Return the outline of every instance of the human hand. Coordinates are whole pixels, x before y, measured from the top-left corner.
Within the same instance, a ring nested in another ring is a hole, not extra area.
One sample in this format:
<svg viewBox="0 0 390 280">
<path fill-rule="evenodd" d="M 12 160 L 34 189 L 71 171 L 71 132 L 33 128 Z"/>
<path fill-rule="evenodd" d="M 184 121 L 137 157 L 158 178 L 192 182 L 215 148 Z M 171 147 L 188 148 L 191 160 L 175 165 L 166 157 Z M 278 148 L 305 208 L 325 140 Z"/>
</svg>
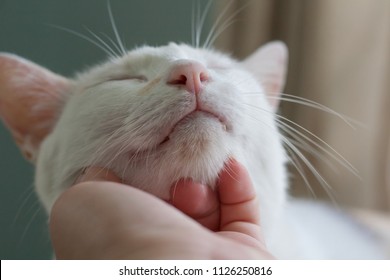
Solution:
<svg viewBox="0 0 390 280">
<path fill-rule="evenodd" d="M 170 204 L 140 190 L 120 183 L 120 179 L 111 172 L 97 168 L 90 168 L 83 176 L 80 183 L 72 187 L 63 193 L 53 207 L 50 219 L 50 231 L 53 245 L 57 259 L 269 259 L 274 257 L 265 249 L 259 221 L 259 206 L 255 191 L 246 171 L 236 160 L 229 160 L 225 170 L 221 172 L 216 191 L 212 191 L 209 187 L 184 179 L 178 182 L 172 187 Z M 175 206 L 179 211 L 170 205 Z"/>
</svg>

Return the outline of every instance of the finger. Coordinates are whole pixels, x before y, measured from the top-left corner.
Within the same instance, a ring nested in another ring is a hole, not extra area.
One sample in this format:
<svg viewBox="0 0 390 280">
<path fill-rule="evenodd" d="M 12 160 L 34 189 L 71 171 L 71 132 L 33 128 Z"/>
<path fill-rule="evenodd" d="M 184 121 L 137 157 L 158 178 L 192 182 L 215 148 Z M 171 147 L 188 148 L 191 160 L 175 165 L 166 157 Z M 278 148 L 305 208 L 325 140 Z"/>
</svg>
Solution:
<svg viewBox="0 0 390 280">
<path fill-rule="evenodd" d="M 204 238 L 195 233 L 202 228 L 186 216 L 158 198 L 140 190 L 121 184 L 109 182 L 83 182 L 77 186 L 67 189 L 57 200 L 52 209 L 49 222 L 50 226 L 50 235 L 57 259 L 148 259 L 169 258 L 174 259 L 193 257 L 192 252 L 198 252 L 184 245 L 197 244 L 195 248 L 200 248 L 204 243 Z"/>
<path fill-rule="evenodd" d="M 99 167 L 89 167 L 85 169 L 84 169 L 83 173 L 77 178 L 75 183 L 77 184 L 82 182 L 93 181 L 109 181 L 114 182 L 121 183 L 122 181 L 113 171 Z"/>
<path fill-rule="evenodd" d="M 259 227 L 260 223 L 260 211 L 258 201 L 255 190 L 248 173 L 244 167 L 234 159 L 230 159 L 221 173 L 218 183 L 218 187 L 221 213 L 220 227 L 221 231 L 232 231 L 249 235 L 259 240 L 262 240 Z"/>
<path fill-rule="evenodd" d="M 110 182 L 96 181 L 92 182 L 83 182 L 65 191 L 55 203 L 52 209 L 49 221 L 50 227 L 50 235 L 57 259 L 110 259 L 133 258 L 129 255 L 142 249 L 141 242 L 145 237 L 147 232 L 156 234 L 148 228 L 155 229 L 173 228 L 171 220 L 160 217 L 172 217 L 173 221 L 180 219 L 174 216 L 176 211 L 157 198 L 137 189 L 121 184 Z"/>
<path fill-rule="evenodd" d="M 181 211 L 189 216 L 204 226 L 211 230 L 217 230 L 219 227 L 219 204 L 216 192 L 207 186 L 193 181 L 189 179 L 182 179 L 175 183 L 175 184 L 171 189 L 171 204 Z"/>
<path fill-rule="evenodd" d="M 58 198 L 52 208 L 49 221 L 50 227 L 50 234 L 53 246 L 57 259 L 92 259 L 99 258 L 100 253 L 104 259 L 105 255 L 103 252 L 109 251 L 111 236 L 115 230 L 114 225 L 121 223 L 120 219 L 121 215 L 111 213 L 114 205 L 121 205 L 115 196 L 116 201 L 112 204 L 112 200 L 116 193 L 119 184 L 108 182 L 95 182 L 82 182 L 67 190 Z M 92 180 L 97 180 L 94 176 Z M 120 198 L 124 197 L 123 194 Z"/>
</svg>

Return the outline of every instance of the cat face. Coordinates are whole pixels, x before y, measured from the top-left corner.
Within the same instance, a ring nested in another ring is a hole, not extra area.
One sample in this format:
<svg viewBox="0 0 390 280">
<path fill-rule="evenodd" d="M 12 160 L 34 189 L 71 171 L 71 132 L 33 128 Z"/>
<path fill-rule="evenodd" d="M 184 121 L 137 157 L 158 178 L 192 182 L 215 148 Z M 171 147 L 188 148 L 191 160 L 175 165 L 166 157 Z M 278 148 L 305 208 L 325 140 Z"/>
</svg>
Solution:
<svg viewBox="0 0 390 280">
<path fill-rule="evenodd" d="M 110 168 L 126 183 L 147 191 L 163 199 L 168 199 L 170 186 L 180 178 L 190 178 L 213 187 L 228 158 L 234 157 L 246 166 L 259 193 L 265 225 L 278 213 L 285 198 L 286 179 L 285 164 L 286 158 L 273 115 L 277 105 L 276 96 L 283 84 L 286 60 L 286 48 L 280 43 L 271 43 L 261 48 L 246 60 L 240 62 L 215 51 L 171 43 L 161 47 L 141 47 L 82 73 L 72 80 L 65 79 L 27 61 L 10 55 L 2 55 L 0 59 L 0 72 L 5 77 L 0 89 L 2 104 L 9 104 L 0 109 L 4 119 L 24 153 L 36 162 L 37 168 L 35 185 L 39 196 L 48 212 L 60 193 L 72 185 L 85 167 L 94 165 Z M 20 109 L 21 99 L 26 105 Z M 30 78 L 23 79 L 28 72 Z"/>
</svg>

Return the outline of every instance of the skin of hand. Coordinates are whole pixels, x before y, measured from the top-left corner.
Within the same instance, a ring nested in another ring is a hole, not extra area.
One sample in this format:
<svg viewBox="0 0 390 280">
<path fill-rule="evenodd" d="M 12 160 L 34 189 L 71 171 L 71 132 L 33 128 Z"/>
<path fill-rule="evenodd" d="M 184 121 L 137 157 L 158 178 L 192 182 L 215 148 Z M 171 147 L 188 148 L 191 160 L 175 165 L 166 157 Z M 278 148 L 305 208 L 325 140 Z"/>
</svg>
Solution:
<svg viewBox="0 0 390 280">
<path fill-rule="evenodd" d="M 266 249 L 261 231 L 259 217 L 259 207 L 256 193 L 245 168 L 232 158 L 220 174 L 215 191 L 206 186 L 184 178 L 171 187 L 171 200 L 166 202 L 138 189 L 122 184 L 119 178 L 112 172 L 95 167 L 87 169 L 75 185 L 64 192 L 53 206 L 50 219 L 50 234 L 57 259 L 274 259 Z"/>
</svg>

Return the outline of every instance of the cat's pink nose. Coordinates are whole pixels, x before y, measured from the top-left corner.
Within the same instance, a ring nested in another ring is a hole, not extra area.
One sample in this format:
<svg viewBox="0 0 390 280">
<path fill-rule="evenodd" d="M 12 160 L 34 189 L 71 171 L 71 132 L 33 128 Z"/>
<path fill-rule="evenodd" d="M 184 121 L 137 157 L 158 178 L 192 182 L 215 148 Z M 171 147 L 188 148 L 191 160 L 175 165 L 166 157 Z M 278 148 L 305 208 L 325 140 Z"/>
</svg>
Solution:
<svg viewBox="0 0 390 280">
<path fill-rule="evenodd" d="M 188 91 L 195 94 L 199 94 L 203 88 L 203 84 L 209 80 L 209 76 L 206 68 L 202 64 L 195 61 L 185 60 L 177 62 L 172 68 L 170 73 L 168 77 L 167 84 L 185 88 Z"/>
</svg>

